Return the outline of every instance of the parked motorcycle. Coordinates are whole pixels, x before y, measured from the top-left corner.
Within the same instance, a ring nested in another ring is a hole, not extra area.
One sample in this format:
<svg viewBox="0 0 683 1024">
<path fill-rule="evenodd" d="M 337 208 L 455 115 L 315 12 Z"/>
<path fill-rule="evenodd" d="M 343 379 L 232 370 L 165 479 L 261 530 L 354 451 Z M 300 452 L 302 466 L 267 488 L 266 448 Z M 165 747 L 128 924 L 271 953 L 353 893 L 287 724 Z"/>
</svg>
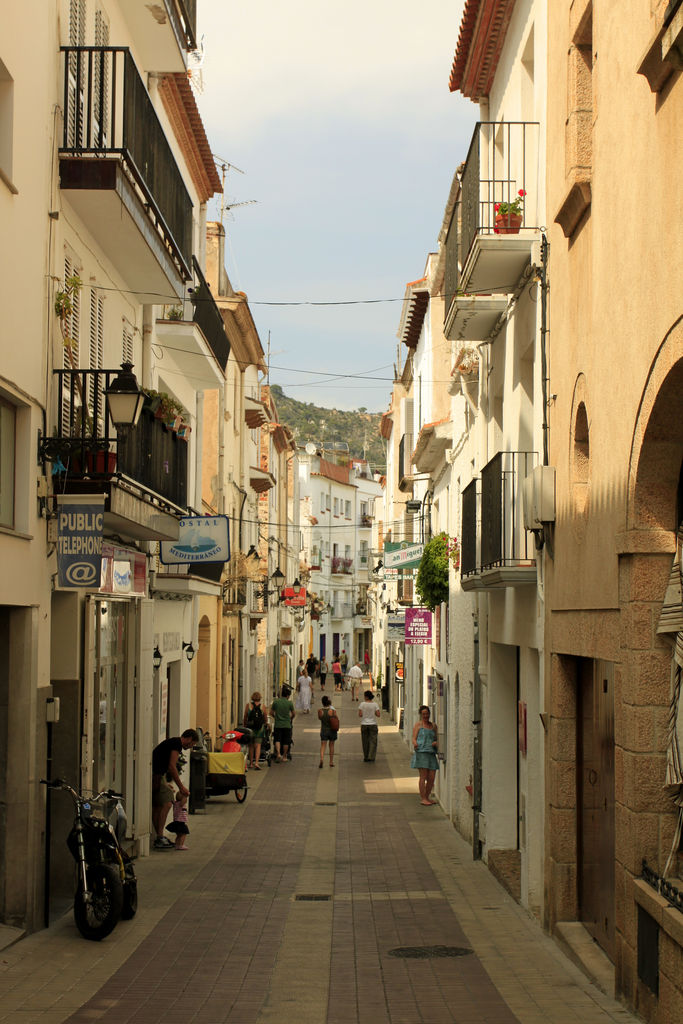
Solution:
<svg viewBox="0 0 683 1024">
<path fill-rule="evenodd" d="M 137 884 L 133 864 L 121 845 L 126 829 L 126 819 L 120 795 L 111 790 L 103 791 L 91 798 L 85 797 L 60 779 L 40 781 L 49 788 L 63 790 L 71 796 L 74 804 L 74 823 L 67 839 L 67 845 L 77 865 L 77 881 L 74 902 L 74 916 L 77 927 L 85 938 L 98 941 L 110 934 L 120 918 L 131 919 L 137 911 Z M 102 805 L 105 800 L 109 802 L 110 814 L 105 816 Z"/>
</svg>

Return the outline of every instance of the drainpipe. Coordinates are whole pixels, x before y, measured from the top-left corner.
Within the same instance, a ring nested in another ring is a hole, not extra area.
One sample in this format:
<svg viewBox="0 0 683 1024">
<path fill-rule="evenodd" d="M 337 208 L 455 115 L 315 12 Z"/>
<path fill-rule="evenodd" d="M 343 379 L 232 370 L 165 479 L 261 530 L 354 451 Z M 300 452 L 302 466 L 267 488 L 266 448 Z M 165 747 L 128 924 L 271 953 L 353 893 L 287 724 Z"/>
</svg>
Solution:
<svg viewBox="0 0 683 1024">
<path fill-rule="evenodd" d="M 541 355 L 543 419 L 542 424 L 543 446 L 543 465 L 548 466 L 549 461 L 548 388 L 547 352 L 546 348 L 548 328 L 547 323 L 547 298 L 548 288 L 547 273 L 549 246 L 547 236 L 543 233 L 541 241 L 541 264 L 540 273 L 541 295 Z"/>
<path fill-rule="evenodd" d="M 204 392 L 197 392 L 196 397 L 195 420 L 195 443 L 194 447 L 195 459 L 195 482 L 194 505 L 195 509 L 201 513 L 203 497 L 202 480 L 203 442 L 203 428 Z"/>
<path fill-rule="evenodd" d="M 472 844 L 473 860 L 481 859 L 481 845 L 479 837 L 479 818 L 482 802 L 482 765 L 481 680 L 479 672 L 479 645 L 480 641 L 479 630 L 479 614 L 477 610 L 473 614 L 474 666 L 473 707 L 473 761 L 472 782 L 473 790 L 472 797 L 473 803 Z"/>
</svg>

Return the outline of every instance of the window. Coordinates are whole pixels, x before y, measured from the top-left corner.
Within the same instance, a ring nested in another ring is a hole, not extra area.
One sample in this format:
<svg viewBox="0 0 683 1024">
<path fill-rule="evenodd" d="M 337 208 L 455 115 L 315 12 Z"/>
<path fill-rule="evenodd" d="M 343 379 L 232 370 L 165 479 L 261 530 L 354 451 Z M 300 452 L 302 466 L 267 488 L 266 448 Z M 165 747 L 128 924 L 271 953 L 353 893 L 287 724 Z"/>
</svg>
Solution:
<svg viewBox="0 0 683 1024">
<path fill-rule="evenodd" d="M 122 349 L 122 361 L 134 364 L 134 333 L 132 325 L 124 317 L 123 326 Z"/>
<path fill-rule="evenodd" d="M 351 504 L 350 500 L 346 500 L 348 501 L 345 501 L 345 517 L 348 519 L 352 518 L 351 517 Z"/>
<path fill-rule="evenodd" d="M 323 515 L 325 513 L 326 507 L 325 495 L 321 493 L 320 500 L 320 511 Z"/>
<path fill-rule="evenodd" d="M 14 82 L 4 63 L 0 59 L 0 176 L 7 186 L 15 194 L 17 190 L 12 183 L 13 159 L 13 115 L 14 93 Z"/>
<path fill-rule="evenodd" d="M 339 499 L 335 497 L 333 503 L 333 514 L 338 517 L 339 511 Z"/>
<path fill-rule="evenodd" d="M 71 309 L 66 316 L 62 328 L 64 333 L 63 368 L 67 370 L 76 370 L 80 365 L 81 286 L 71 284 L 80 274 L 80 266 L 76 256 L 72 252 L 66 251 L 64 261 L 64 282 L 62 286 L 64 291 L 70 292 Z M 72 425 L 72 413 L 71 390 L 66 381 L 62 395 L 62 431 L 65 436 L 69 435 Z M 77 394 L 75 405 L 81 404 Z"/>
<path fill-rule="evenodd" d="M 15 407 L 0 398 L 0 525 L 10 528 L 14 528 L 15 438 L 16 432 Z"/>
<path fill-rule="evenodd" d="M 90 369 L 101 369 L 103 365 L 104 327 L 104 299 L 96 290 L 92 288 L 90 306 L 90 356 L 89 363 Z M 103 396 L 95 394 L 95 381 L 92 377 L 89 382 L 89 393 L 88 398 L 91 414 L 95 420 L 95 410 L 98 410 L 96 434 L 103 425 L 102 421 L 104 412 Z M 101 380 L 99 388 L 101 394 L 103 384 Z"/>
</svg>

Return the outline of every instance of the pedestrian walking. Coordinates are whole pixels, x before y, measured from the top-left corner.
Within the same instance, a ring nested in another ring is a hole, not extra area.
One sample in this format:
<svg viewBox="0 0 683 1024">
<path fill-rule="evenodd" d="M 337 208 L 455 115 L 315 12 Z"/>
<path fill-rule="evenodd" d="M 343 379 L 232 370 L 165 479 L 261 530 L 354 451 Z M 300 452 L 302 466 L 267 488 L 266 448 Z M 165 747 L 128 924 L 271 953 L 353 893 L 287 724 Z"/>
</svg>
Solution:
<svg viewBox="0 0 683 1024">
<path fill-rule="evenodd" d="M 329 669 L 327 659 L 323 658 L 320 663 L 319 669 L 320 679 L 320 686 L 321 692 L 324 692 L 325 686 L 325 682 Z"/>
<path fill-rule="evenodd" d="M 364 665 L 366 670 L 369 670 L 370 662 L 370 658 L 368 649 L 366 647 L 366 649 L 364 653 Z"/>
<path fill-rule="evenodd" d="M 430 721 L 430 712 L 428 706 L 422 704 L 419 709 L 420 718 L 414 725 L 412 737 L 413 753 L 410 764 L 411 768 L 417 768 L 419 772 L 419 791 L 421 803 L 426 806 L 434 805 L 438 801 L 430 799 L 434 784 L 436 772 L 439 768 L 437 755 L 438 747 L 438 732 L 436 724 Z"/>
<path fill-rule="evenodd" d="M 358 661 L 351 668 L 348 673 L 348 678 L 351 690 L 351 702 L 360 700 L 357 696 L 361 681 L 363 677 L 363 672 Z"/>
<path fill-rule="evenodd" d="M 251 731 L 251 737 L 249 743 L 249 752 L 248 767 L 260 770 L 259 764 L 261 748 L 267 729 L 267 716 L 262 707 L 262 697 L 260 692 L 256 691 L 252 694 L 250 703 L 246 706 L 243 718 L 243 725 Z"/>
<path fill-rule="evenodd" d="M 302 710 L 305 715 L 310 713 L 312 690 L 312 681 L 305 668 L 297 681 L 297 696 L 296 705 L 297 709 Z"/>
<path fill-rule="evenodd" d="M 342 688 L 342 683 L 343 681 L 341 664 L 338 658 L 333 661 L 332 668 L 334 679 L 336 692 L 341 692 Z"/>
<path fill-rule="evenodd" d="M 318 711 L 318 717 L 321 723 L 320 735 L 321 741 L 319 768 L 322 768 L 325 754 L 326 747 L 329 743 L 329 761 L 330 767 L 334 767 L 334 750 L 339 728 L 339 721 L 338 716 L 329 696 L 325 695 L 322 698 L 322 706 Z"/>
<path fill-rule="evenodd" d="M 274 746 L 277 763 L 286 763 L 292 736 L 292 724 L 296 714 L 294 705 L 290 699 L 291 691 L 287 685 L 283 685 L 281 697 L 275 698 L 270 709 L 274 721 L 273 730 Z"/>
<path fill-rule="evenodd" d="M 348 664 L 348 657 L 344 649 L 342 649 L 341 655 L 339 660 L 341 665 L 342 673 L 346 673 L 347 668 Z"/>
<path fill-rule="evenodd" d="M 189 798 L 189 791 L 181 781 L 178 769 L 178 760 L 183 751 L 193 746 L 198 740 L 198 733 L 193 729 L 187 729 L 180 736 L 166 739 L 157 745 L 152 752 L 152 816 L 156 837 L 153 844 L 154 849 L 170 849 L 174 846 L 163 834 L 168 813 L 175 799 L 175 790 L 170 783 L 174 782 L 181 794 Z"/>
<path fill-rule="evenodd" d="M 364 694 L 364 701 L 359 704 L 358 714 L 361 719 L 361 737 L 363 753 L 365 762 L 374 762 L 376 758 L 378 735 L 378 726 L 377 721 L 380 717 L 381 712 L 378 704 L 374 701 L 372 690 L 366 690 Z"/>
</svg>

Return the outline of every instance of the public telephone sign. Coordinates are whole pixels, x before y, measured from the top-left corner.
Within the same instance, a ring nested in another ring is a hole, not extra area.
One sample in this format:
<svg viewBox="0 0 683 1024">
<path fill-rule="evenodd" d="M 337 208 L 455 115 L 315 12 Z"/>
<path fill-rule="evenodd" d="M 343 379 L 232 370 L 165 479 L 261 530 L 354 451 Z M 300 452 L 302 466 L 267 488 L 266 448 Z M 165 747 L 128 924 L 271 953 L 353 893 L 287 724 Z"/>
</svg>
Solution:
<svg viewBox="0 0 683 1024">
<path fill-rule="evenodd" d="M 431 645 L 432 641 L 432 613 L 429 609 L 423 608 L 407 608 L 405 619 L 405 645 Z"/>
<path fill-rule="evenodd" d="M 58 510 L 57 523 L 58 527 L 57 550 L 58 585 L 65 588 L 91 588 L 99 586 L 101 573 L 104 508 L 105 495 L 58 495 L 57 500 Z"/>
</svg>

